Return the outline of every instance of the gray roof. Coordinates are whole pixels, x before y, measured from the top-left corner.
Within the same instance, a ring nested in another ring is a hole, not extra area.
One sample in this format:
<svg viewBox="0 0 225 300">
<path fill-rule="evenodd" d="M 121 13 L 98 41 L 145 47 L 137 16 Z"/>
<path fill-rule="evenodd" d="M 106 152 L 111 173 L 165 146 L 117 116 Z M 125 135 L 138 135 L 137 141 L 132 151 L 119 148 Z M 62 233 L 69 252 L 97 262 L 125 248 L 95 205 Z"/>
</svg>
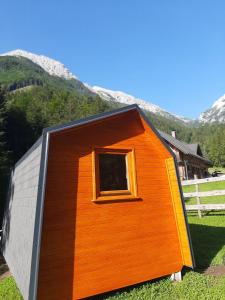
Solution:
<svg viewBox="0 0 225 300">
<path fill-rule="evenodd" d="M 195 143 L 196 144 L 188 144 L 173 137 L 173 136 L 166 133 L 162 131 L 158 130 L 159 133 L 164 140 L 179 150 L 183 153 L 187 155 L 189 155 L 199 159 L 210 165 L 212 165 L 212 162 L 204 157 L 197 154 L 200 147 L 199 144 Z"/>
<path fill-rule="evenodd" d="M 196 144 L 188 144 L 188 147 L 194 152 L 192 153 L 199 154 L 197 153 L 199 148 L 199 144 L 195 143 Z"/>
</svg>

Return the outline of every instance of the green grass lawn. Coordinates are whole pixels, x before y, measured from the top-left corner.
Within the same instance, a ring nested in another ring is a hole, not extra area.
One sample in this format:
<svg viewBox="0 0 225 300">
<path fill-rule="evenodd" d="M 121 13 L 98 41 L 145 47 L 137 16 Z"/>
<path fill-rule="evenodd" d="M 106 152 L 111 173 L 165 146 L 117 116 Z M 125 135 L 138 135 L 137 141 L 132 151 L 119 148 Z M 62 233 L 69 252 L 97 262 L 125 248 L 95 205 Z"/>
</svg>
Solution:
<svg viewBox="0 0 225 300">
<path fill-rule="evenodd" d="M 197 268 L 205 268 L 211 265 L 216 265 L 225 264 L 225 212 L 223 211 L 217 212 L 211 212 L 204 216 L 205 217 L 199 218 L 198 216 L 189 214 L 188 219 L 194 251 Z"/>
<path fill-rule="evenodd" d="M 108 297 L 104 298 L 98 298 L 96 299 L 119 300 L 181 300 L 225 300 L 225 277 L 215 278 L 211 276 L 207 276 L 194 272 L 188 272 L 184 277 L 182 283 L 173 283 L 168 279 L 163 279 L 159 281 L 152 283 L 147 283 L 138 287 L 118 293 Z"/>
<path fill-rule="evenodd" d="M 19 291 L 13 278 L 13 277 L 3 279 L 0 283 L 0 299 L 3 300 L 23 300 L 23 299 Z"/>
<path fill-rule="evenodd" d="M 173 283 L 167 278 L 142 284 L 105 295 L 93 297 L 94 299 L 117 300 L 225 300 L 225 276 L 219 277 L 215 277 L 202 274 L 201 270 L 213 265 L 220 265 L 225 264 L 225 211 L 219 212 L 207 212 L 201 220 L 195 213 L 189 213 L 188 218 L 196 263 L 197 267 L 195 272 L 191 271 L 186 272 L 181 283 Z M 22 298 L 12 277 L 0 281 L 0 300 L 18 300 Z M 215 197 L 206 197 L 201 199 L 201 203 L 225 203 L 225 196 L 219 196 Z M 213 189 L 225 189 L 225 182 L 217 182 L 213 184 Z M 201 190 L 208 190 L 212 189 L 212 184 L 208 183 L 201 186 Z M 196 199 L 187 199 L 188 204 L 196 203 Z"/>
</svg>

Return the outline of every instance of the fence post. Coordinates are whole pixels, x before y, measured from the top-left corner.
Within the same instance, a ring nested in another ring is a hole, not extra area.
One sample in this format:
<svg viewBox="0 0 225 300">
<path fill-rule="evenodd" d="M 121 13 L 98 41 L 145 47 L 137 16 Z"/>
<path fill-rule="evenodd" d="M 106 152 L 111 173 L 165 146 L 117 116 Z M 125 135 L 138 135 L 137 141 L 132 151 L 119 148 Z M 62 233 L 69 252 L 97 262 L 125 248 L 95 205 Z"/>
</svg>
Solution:
<svg viewBox="0 0 225 300">
<path fill-rule="evenodd" d="M 201 204 L 200 201 L 200 197 L 198 196 L 199 190 L 199 186 L 197 182 L 195 185 L 195 189 L 197 194 L 196 198 L 197 202 L 197 206 L 199 204 Z M 201 210 L 199 208 L 198 211 L 198 215 L 200 219 L 202 216 Z M 194 178 L 197 180 L 198 179 L 196 174 L 195 176 L 194 174 Z"/>
</svg>

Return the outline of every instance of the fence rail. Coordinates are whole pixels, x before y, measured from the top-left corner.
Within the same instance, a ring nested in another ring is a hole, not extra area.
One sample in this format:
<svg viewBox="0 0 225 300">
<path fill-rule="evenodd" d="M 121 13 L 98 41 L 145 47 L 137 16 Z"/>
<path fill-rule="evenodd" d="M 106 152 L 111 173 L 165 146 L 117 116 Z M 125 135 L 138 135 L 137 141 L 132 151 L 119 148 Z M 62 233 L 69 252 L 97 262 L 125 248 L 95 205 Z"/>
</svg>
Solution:
<svg viewBox="0 0 225 300">
<path fill-rule="evenodd" d="M 203 197 L 220 196 L 225 195 L 225 190 L 214 190 L 202 192 L 199 191 L 199 184 L 213 182 L 225 181 L 225 176 L 220 176 L 222 177 L 216 177 L 201 179 L 196 179 L 184 181 L 182 182 L 182 186 L 186 186 L 193 185 L 195 186 L 195 192 L 183 193 L 184 197 L 185 198 L 196 197 L 196 200 L 197 204 L 191 205 L 186 205 L 186 210 L 189 211 L 198 211 L 198 214 L 201 219 L 202 215 L 202 211 L 219 210 L 225 210 L 225 203 L 223 204 L 201 204 L 201 202 L 200 198 Z"/>
<path fill-rule="evenodd" d="M 200 184 L 205 183 L 212 182 L 225 181 L 225 175 L 217 177 L 212 177 L 201 179 L 194 179 L 182 181 L 182 186 L 192 185 L 196 184 Z"/>
<path fill-rule="evenodd" d="M 225 195 L 225 190 L 214 190 L 210 191 L 200 192 L 195 192 L 183 193 L 183 194 L 185 198 L 196 197 L 205 197 L 216 196 L 220 196 Z"/>
<path fill-rule="evenodd" d="M 187 205 L 186 208 L 187 211 L 200 210 L 210 211 L 211 210 L 225 210 L 225 204 L 200 204 L 198 205 Z"/>
</svg>

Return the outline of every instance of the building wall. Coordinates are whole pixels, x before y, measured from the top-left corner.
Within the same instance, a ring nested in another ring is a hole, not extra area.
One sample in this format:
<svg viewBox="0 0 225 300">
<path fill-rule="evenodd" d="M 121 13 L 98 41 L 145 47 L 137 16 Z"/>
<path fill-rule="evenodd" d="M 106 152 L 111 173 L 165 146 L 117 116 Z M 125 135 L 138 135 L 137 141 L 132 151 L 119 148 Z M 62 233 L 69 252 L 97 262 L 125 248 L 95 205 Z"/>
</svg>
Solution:
<svg viewBox="0 0 225 300">
<path fill-rule="evenodd" d="M 30 279 L 30 273 L 33 242 L 34 224 L 35 218 L 37 194 L 38 188 L 39 172 L 41 153 L 41 148 L 42 144 L 40 144 L 17 166 L 15 168 L 12 173 L 10 187 L 8 197 L 8 202 L 5 213 L 3 224 L 3 239 L 2 244 L 3 254 L 11 272 L 14 277 L 19 288 L 25 300 L 28 298 Z"/>
<path fill-rule="evenodd" d="M 184 159 L 187 160 L 187 164 L 188 174 L 189 179 L 193 179 L 196 175 L 199 178 L 203 178 L 207 176 L 209 165 L 205 164 L 204 161 L 198 160 L 200 159 L 184 156 Z"/>
<path fill-rule="evenodd" d="M 146 131 L 137 112 L 132 112 L 81 128 L 58 133 L 51 136 L 50 141 L 45 203 L 40 260 L 38 295 L 38 300 L 71 299 L 77 299 L 115 289 L 162 276 L 181 270 L 183 262 L 177 227 L 168 179 L 165 160 L 171 156 L 152 131 Z M 95 147 L 135 148 L 137 186 L 139 199 L 135 201 L 126 201 L 98 203 L 92 202 L 93 196 L 93 185 L 92 152 Z"/>
</svg>

